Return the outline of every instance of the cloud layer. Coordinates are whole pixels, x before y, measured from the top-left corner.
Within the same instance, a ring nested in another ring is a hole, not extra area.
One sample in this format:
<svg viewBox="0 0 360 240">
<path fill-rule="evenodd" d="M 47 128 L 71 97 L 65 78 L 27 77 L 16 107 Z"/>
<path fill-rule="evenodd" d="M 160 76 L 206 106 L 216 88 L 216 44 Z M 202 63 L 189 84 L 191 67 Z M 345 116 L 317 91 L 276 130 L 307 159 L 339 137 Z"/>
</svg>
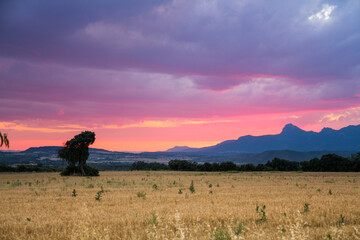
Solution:
<svg viewBox="0 0 360 240">
<path fill-rule="evenodd" d="M 104 131 L 105 139 L 106 126 L 115 126 L 120 136 L 128 125 L 144 129 L 144 138 L 154 133 L 148 129 L 158 127 L 147 123 L 164 123 L 167 128 L 186 128 L 184 122 L 207 126 L 206 131 L 217 132 L 217 128 L 226 129 L 237 137 L 241 132 L 232 131 L 233 125 L 248 124 L 261 115 L 271 122 L 270 118 L 285 119 L 277 122 L 276 129 L 293 118 L 283 116 L 298 116 L 295 120 L 304 127 L 320 127 L 331 124 L 335 127 L 353 122 L 352 114 L 360 105 L 360 4 L 357 0 L 339 1 L 267 1 L 263 0 L 222 1 L 210 0 L 188 1 L 106 1 L 101 3 L 94 1 L 64 1 L 56 2 L 39 0 L 26 2 L 8 1 L 0 5 L 0 112 L 3 122 L 29 127 L 18 129 L 11 124 L 13 131 L 28 131 L 36 123 L 39 129 L 57 129 L 61 126 L 80 126 Z M 219 138 L 204 136 L 202 142 L 218 142 Z M 167 137 L 176 142 L 178 132 Z M 348 111 L 345 117 L 337 117 L 340 111 Z M 193 138 L 190 133 L 181 142 L 189 141 Z M 256 128 L 270 129 L 263 125 Z"/>
</svg>

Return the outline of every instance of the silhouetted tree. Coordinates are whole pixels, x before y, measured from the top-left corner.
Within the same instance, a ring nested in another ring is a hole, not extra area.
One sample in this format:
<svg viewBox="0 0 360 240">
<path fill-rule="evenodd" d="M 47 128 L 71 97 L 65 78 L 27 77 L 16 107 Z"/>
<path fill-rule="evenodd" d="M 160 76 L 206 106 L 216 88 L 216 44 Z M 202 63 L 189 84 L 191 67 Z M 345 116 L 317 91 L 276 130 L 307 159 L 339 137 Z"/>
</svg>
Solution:
<svg viewBox="0 0 360 240">
<path fill-rule="evenodd" d="M 4 145 L 8 148 L 9 148 L 9 142 L 8 137 L 6 133 L 3 133 L 3 135 L 0 131 L 0 147 Z"/>
<path fill-rule="evenodd" d="M 351 161 L 347 158 L 333 154 L 326 154 L 321 157 L 321 159 L 317 158 L 312 159 L 309 161 L 304 161 L 300 162 L 301 167 L 303 171 L 322 172 L 335 172 L 354 171 L 354 168 L 356 168 L 356 161 L 354 157 L 353 161 Z"/>
<path fill-rule="evenodd" d="M 237 170 L 237 167 L 235 163 L 228 161 L 226 162 L 222 162 L 220 163 L 220 167 L 221 171 L 233 171 Z"/>
<path fill-rule="evenodd" d="M 256 171 L 256 168 L 254 164 L 250 163 L 242 165 L 241 165 L 239 169 L 241 171 Z"/>
<path fill-rule="evenodd" d="M 168 165 L 171 170 L 178 171 L 196 171 L 197 169 L 197 164 L 196 162 L 192 162 L 185 160 L 170 160 L 168 163 Z"/>
<path fill-rule="evenodd" d="M 161 170 L 169 170 L 169 169 L 168 165 L 162 163 L 154 162 L 146 163 L 142 161 L 137 161 L 132 164 L 130 168 L 131 171 L 136 170 L 150 170 L 154 171 Z"/>
<path fill-rule="evenodd" d="M 352 155 L 350 161 L 351 159 L 350 165 L 351 163 L 351 171 L 359 172 L 360 170 L 360 152 L 356 153 L 358 154 Z"/>
<path fill-rule="evenodd" d="M 276 158 L 275 157 L 272 161 L 268 161 L 264 166 L 272 170 L 279 171 L 295 171 L 300 170 L 300 165 L 298 162 L 292 161 Z"/>
<path fill-rule="evenodd" d="M 206 162 L 203 164 L 203 171 L 207 171 L 208 172 L 212 171 L 212 165 L 210 163 Z"/>
<path fill-rule="evenodd" d="M 87 175 L 98 175 L 97 169 L 92 168 L 86 165 L 86 162 L 89 156 L 89 145 L 93 144 L 95 140 L 95 133 L 88 131 L 84 131 L 65 143 L 65 146 L 59 150 L 58 154 L 61 159 L 68 162 L 69 166 L 67 168 L 63 173 L 63 175 L 70 175 L 72 170 L 73 174 L 79 173 L 84 176 Z M 78 166 L 75 164 L 78 163 Z"/>
</svg>

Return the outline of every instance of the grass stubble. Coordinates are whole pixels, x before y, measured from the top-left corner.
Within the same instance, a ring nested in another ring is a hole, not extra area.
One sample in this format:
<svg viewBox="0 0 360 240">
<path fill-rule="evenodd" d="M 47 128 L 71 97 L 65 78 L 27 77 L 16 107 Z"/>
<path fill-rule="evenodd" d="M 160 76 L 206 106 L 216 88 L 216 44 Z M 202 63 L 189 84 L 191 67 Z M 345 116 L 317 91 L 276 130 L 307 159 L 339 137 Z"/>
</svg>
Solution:
<svg viewBox="0 0 360 240">
<path fill-rule="evenodd" d="M 177 172 L 101 172 L 101 177 L 62 177 L 55 173 L 0 173 L 0 239 L 217 239 L 360 239 L 360 173 L 307 173 L 287 172 L 217 173 Z"/>
</svg>

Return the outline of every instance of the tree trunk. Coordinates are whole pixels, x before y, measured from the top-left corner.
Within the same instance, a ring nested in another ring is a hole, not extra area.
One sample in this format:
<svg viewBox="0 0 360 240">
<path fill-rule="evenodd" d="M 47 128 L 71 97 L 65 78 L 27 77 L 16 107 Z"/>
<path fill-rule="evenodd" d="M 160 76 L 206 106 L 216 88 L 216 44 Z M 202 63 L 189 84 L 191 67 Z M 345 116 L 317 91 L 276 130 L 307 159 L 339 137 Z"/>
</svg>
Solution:
<svg viewBox="0 0 360 240">
<path fill-rule="evenodd" d="M 85 176 L 86 174 L 83 168 L 83 163 L 81 162 L 79 162 L 79 166 L 81 173 L 82 176 Z"/>
<path fill-rule="evenodd" d="M 73 175 L 76 175 L 76 167 L 74 163 L 70 162 L 69 161 L 69 165 L 70 169 L 73 169 Z"/>
</svg>

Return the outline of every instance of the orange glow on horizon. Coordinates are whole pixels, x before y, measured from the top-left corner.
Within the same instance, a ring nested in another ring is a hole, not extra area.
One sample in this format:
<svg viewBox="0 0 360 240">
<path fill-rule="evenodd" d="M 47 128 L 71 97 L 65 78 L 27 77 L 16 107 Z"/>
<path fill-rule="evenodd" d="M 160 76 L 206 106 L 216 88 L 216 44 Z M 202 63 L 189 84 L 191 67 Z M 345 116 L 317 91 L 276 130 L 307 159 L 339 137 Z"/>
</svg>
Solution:
<svg viewBox="0 0 360 240">
<path fill-rule="evenodd" d="M 109 125 L 103 124 L 92 124 L 96 127 L 84 126 L 80 123 L 69 123 L 53 122 L 50 124 L 46 122 L 0 122 L 1 131 L 8 134 L 10 141 L 10 150 L 25 150 L 30 147 L 49 146 L 61 146 L 75 135 L 85 130 L 94 131 L 96 135 L 96 139 L 95 143 L 92 147 L 115 151 L 163 151 L 176 146 L 201 147 L 211 146 L 226 140 L 236 139 L 245 135 L 250 135 L 257 136 L 271 134 L 279 134 L 286 123 L 291 123 L 307 131 L 319 131 L 324 127 L 330 127 L 334 129 L 339 129 L 347 125 L 359 125 L 360 107 L 354 107 L 346 109 L 329 111 L 322 110 L 316 111 L 289 112 L 287 113 L 252 115 L 239 116 L 220 119 L 216 117 L 199 119 L 165 119 L 145 120 L 120 124 Z M 7 150 L 3 148 L 0 150 Z"/>
</svg>

